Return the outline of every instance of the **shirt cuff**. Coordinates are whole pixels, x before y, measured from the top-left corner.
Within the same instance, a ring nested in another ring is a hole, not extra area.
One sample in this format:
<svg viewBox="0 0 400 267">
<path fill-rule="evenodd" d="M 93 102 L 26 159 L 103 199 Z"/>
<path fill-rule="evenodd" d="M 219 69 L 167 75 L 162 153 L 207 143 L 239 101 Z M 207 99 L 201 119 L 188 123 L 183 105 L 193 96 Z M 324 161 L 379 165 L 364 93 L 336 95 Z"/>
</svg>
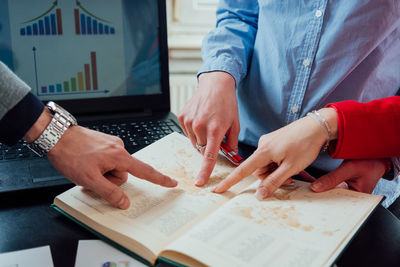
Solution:
<svg viewBox="0 0 400 267">
<path fill-rule="evenodd" d="M 210 58 L 204 63 L 200 69 L 197 74 L 197 78 L 200 74 L 215 71 L 223 71 L 229 73 L 234 78 L 236 83 L 236 87 L 239 87 L 238 86 L 244 77 L 245 74 L 241 71 L 241 67 L 242 65 L 239 60 L 236 60 L 229 57 L 223 56 L 221 57 L 215 58 L 217 57 Z"/>
<path fill-rule="evenodd" d="M 9 146 L 16 144 L 24 136 L 37 120 L 43 111 L 44 106 L 40 100 L 36 96 L 29 92 L 26 96 L 11 109 L 10 109 L 0 121 L 0 142 L 1 142 Z"/>
</svg>

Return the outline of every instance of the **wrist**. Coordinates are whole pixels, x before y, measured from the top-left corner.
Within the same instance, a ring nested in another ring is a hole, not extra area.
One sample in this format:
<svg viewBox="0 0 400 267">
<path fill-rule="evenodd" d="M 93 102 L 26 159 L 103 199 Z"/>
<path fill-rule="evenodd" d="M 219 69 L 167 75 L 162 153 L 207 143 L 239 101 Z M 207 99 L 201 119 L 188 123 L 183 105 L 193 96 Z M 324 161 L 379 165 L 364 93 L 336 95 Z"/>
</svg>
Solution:
<svg viewBox="0 0 400 267">
<path fill-rule="evenodd" d="M 321 128 L 325 133 L 326 137 L 326 141 L 325 142 L 322 146 L 321 151 L 324 152 L 328 150 L 329 145 L 330 141 L 337 139 L 337 118 L 336 111 L 329 108 L 325 108 L 318 111 L 315 110 L 307 113 L 307 116 L 311 118 L 317 123 L 319 124 Z"/>
<path fill-rule="evenodd" d="M 235 91 L 236 89 L 236 82 L 233 76 L 230 74 L 226 72 L 222 71 L 213 71 L 211 72 L 207 72 L 200 74 L 199 79 L 198 77 L 199 85 L 201 84 L 199 83 L 210 83 L 214 86 L 218 85 L 217 87 L 219 88 L 231 90 Z"/>
<path fill-rule="evenodd" d="M 29 141 L 28 142 L 28 147 L 41 157 L 47 154 L 57 143 L 66 130 L 71 126 L 77 125 L 76 119 L 69 113 L 61 107 L 52 101 L 51 101 L 47 103 L 45 111 L 41 115 L 38 120 L 34 125 L 27 135 L 25 140 Z"/>
<path fill-rule="evenodd" d="M 325 119 L 329 126 L 330 132 L 330 141 L 332 140 L 336 140 L 338 137 L 338 119 L 337 114 L 335 109 L 331 108 L 323 108 L 318 111 Z"/>
<path fill-rule="evenodd" d="M 50 111 L 46 108 L 44 108 L 41 114 L 37 120 L 28 131 L 24 136 L 23 138 L 27 143 L 31 143 L 38 139 L 39 137 L 42 133 L 47 127 L 52 119 L 53 116 Z"/>
</svg>

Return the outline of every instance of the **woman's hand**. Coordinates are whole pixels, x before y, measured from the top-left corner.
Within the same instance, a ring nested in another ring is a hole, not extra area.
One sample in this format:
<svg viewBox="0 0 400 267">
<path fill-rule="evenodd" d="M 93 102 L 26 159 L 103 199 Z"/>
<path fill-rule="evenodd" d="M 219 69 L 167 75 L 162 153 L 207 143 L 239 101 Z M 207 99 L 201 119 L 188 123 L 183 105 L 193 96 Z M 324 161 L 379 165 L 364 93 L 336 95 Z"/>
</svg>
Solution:
<svg viewBox="0 0 400 267">
<path fill-rule="evenodd" d="M 237 183 L 252 174 L 258 177 L 262 180 L 256 192 L 256 196 L 259 200 L 270 196 L 283 184 L 294 175 L 298 174 L 311 164 L 317 157 L 323 145 L 327 139 L 326 131 L 311 117 L 307 116 L 269 134 L 264 135 L 260 138 L 257 150 L 227 177 L 216 186 L 213 191 L 217 193 L 224 192 Z M 323 109 L 320 112 L 328 122 L 331 129 L 332 138 L 336 138 L 337 119 L 335 110 L 331 109 Z"/>
</svg>

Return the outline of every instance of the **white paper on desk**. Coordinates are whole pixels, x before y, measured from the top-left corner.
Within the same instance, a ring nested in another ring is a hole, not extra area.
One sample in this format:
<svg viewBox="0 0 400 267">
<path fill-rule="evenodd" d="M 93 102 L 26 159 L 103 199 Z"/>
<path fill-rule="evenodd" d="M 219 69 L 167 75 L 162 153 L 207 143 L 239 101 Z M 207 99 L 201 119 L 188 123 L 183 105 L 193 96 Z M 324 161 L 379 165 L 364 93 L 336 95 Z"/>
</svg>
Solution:
<svg viewBox="0 0 400 267">
<path fill-rule="evenodd" d="M 42 247 L 22 250 L 4 253 L 0 254 L 0 267 L 46 267 L 44 266 L 54 267 L 53 263 L 50 248 L 49 246 L 44 246 Z"/>
<path fill-rule="evenodd" d="M 100 240 L 80 240 L 78 244 L 77 254 L 76 258 L 75 267 L 85 267 L 89 266 L 100 267 L 140 267 L 147 266 L 142 263 L 131 257 L 123 253 L 111 246 Z"/>
</svg>

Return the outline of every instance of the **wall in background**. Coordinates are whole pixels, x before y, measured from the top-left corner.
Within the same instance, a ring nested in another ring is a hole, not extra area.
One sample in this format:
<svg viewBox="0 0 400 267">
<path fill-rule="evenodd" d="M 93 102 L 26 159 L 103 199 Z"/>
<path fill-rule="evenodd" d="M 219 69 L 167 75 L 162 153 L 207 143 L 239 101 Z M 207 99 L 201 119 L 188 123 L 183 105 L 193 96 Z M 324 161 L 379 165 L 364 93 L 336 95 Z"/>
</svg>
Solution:
<svg viewBox="0 0 400 267">
<path fill-rule="evenodd" d="M 168 34 L 169 56 L 170 81 L 171 93 L 171 111 L 177 114 L 183 107 L 187 100 L 191 97 L 197 86 L 196 74 L 202 63 L 201 54 L 201 43 L 204 36 L 207 32 L 215 26 L 215 13 L 218 0 L 167 0 Z"/>
</svg>

